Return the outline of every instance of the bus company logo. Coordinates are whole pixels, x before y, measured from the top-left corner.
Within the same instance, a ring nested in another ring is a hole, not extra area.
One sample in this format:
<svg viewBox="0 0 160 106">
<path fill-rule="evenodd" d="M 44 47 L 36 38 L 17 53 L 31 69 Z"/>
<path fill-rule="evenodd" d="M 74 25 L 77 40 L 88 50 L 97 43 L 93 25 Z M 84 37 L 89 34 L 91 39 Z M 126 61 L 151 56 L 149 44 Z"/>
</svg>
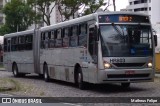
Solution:
<svg viewBox="0 0 160 106">
<path fill-rule="evenodd" d="M 2 103 L 11 103 L 11 98 L 2 98 Z"/>
</svg>

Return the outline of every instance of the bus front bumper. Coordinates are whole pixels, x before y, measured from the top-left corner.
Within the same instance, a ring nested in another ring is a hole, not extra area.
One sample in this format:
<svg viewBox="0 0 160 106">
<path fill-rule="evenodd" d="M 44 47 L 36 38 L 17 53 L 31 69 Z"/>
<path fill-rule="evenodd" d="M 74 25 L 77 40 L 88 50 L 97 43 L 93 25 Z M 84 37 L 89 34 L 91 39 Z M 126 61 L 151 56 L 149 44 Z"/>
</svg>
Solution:
<svg viewBox="0 0 160 106">
<path fill-rule="evenodd" d="M 150 82 L 154 81 L 154 71 L 153 69 L 145 68 L 143 69 L 109 69 L 99 70 L 98 75 L 98 83 L 116 83 L 131 82 L 129 83 L 136 82 Z"/>
</svg>

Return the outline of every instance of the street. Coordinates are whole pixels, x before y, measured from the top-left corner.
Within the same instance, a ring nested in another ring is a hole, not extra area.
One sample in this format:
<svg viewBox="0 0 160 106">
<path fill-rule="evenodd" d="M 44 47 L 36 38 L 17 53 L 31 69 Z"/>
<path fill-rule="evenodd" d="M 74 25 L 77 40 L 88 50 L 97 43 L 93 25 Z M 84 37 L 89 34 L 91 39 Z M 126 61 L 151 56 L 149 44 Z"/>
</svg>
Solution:
<svg viewBox="0 0 160 106">
<path fill-rule="evenodd" d="M 143 97 L 158 97 L 160 94 L 160 78 L 158 78 L 156 77 L 154 82 L 136 83 L 132 83 L 130 87 L 130 88 L 125 89 L 120 86 L 120 84 L 115 84 L 97 85 L 90 85 L 90 88 L 87 90 L 80 90 L 77 88 L 76 88 L 74 84 L 65 82 L 52 80 L 51 82 L 46 82 L 41 78 L 37 75 L 28 75 L 22 78 L 14 78 L 11 72 L 1 71 L 0 72 L 1 73 L 0 76 L 2 78 L 9 78 L 13 79 L 19 83 L 22 88 L 24 88 L 19 91 L 15 92 L 12 92 L 13 94 L 25 96 L 25 95 L 29 96 L 33 96 L 52 97 Z"/>
<path fill-rule="evenodd" d="M 14 78 L 11 72 L 4 71 L 0 71 L 1 74 L 0 75 L 1 78 L 7 78 L 15 80 L 16 82 L 20 84 L 18 85 L 22 88 L 18 91 L 10 91 L 6 93 L 1 95 L 1 97 L 8 97 L 14 95 L 19 95 L 23 97 L 66 97 L 159 97 L 160 93 L 160 78 L 156 77 L 154 82 L 140 83 L 135 83 L 131 84 L 131 87 L 127 89 L 122 88 L 120 85 L 121 84 L 116 84 L 96 85 L 89 85 L 91 86 L 90 89 L 86 90 L 80 90 L 77 88 L 76 88 L 74 84 L 65 82 L 52 80 L 51 82 L 47 83 L 41 78 L 37 75 L 27 75 L 26 77 L 20 78 Z M 87 103 L 86 106 L 90 106 L 93 105 L 92 103 Z M 104 106 L 104 104 L 100 104 L 96 105 L 94 104 L 94 106 L 100 106 L 98 105 Z M 67 106 L 72 104 L 64 104 L 63 102 L 63 105 Z M 76 105 L 80 105 L 82 104 L 78 104 Z M 124 105 L 127 106 L 129 105 Z"/>
</svg>

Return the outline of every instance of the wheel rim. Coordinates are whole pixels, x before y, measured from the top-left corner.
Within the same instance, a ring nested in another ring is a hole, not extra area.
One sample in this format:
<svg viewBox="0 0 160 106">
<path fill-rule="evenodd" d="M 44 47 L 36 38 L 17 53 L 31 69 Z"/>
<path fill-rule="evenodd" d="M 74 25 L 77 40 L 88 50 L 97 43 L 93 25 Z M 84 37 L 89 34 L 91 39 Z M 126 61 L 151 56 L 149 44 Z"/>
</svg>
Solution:
<svg viewBox="0 0 160 106">
<path fill-rule="evenodd" d="M 15 67 L 13 71 L 14 75 L 17 75 L 17 71 Z"/>
<path fill-rule="evenodd" d="M 80 85 L 81 81 L 81 73 L 78 73 L 78 82 Z"/>
<path fill-rule="evenodd" d="M 48 76 L 46 70 L 45 71 L 45 75 L 44 73 L 45 76 L 44 76 L 46 80 Z"/>
</svg>

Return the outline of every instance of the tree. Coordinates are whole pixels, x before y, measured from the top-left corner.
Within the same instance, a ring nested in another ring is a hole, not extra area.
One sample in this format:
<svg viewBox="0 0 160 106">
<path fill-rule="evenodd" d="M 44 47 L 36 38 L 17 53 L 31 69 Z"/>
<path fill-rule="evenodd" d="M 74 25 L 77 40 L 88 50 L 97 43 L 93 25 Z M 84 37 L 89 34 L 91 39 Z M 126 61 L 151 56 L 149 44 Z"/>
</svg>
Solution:
<svg viewBox="0 0 160 106">
<path fill-rule="evenodd" d="M 113 5 L 114 11 L 116 11 L 116 7 L 115 0 L 113 0 Z"/>
<path fill-rule="evenodd" d="M 82 6 L 85 2 L 86 4 L 86 0 L 60 0 L 60 2 L 58 4 L 58 9 L 61 15 L 61 17 L 64 17 L 64 20 L 61 21 L 69 20 L 71 16 L 74 20 L 75 16 L 75 13 L 78 12 L 79 8 L 80 10 L 80 6 Z"/>
<path fill-rule="evenodd" d="M 25 2 L 21 0 L 11 0 L 11 2 L 8 2 L 4 7 L 2 10 L 2 11 L 5 15 L 5 24 L 0 27 L 0 33 L 2 34 L 15 32 L 20 31 L 26 30 L 29 26 L 33 24 L 34 20 L 38 18 L 36 17 L 34 12 L 30 6 Z"/>
<path fill-rule="evenodd" d="M 87 9 L 84 10 L 84 14 L 82 15 L 86 15 L 89 14 L 94 13 L 102 6 L 106 5 L 107 4 L 103 1 L 105 0 L 88 0 L 88 2 L 85 2 L 85 5 Z"/>
<path fill-rule="evenodd" d="M 37 8 L 34 10 L 38 10 L 38 13 L 40 13 L 43 21 L 45 22 L 47 26 L 51 24 L 50 20 L 51 16 L 51 14 L 53 10 L 57 4 L 57 3 L 61 1 L 59 0 L 26 0 L 28 1 L 28 5 L 29 3 L 32 7 L 33 8 Z"/>
</svg>

